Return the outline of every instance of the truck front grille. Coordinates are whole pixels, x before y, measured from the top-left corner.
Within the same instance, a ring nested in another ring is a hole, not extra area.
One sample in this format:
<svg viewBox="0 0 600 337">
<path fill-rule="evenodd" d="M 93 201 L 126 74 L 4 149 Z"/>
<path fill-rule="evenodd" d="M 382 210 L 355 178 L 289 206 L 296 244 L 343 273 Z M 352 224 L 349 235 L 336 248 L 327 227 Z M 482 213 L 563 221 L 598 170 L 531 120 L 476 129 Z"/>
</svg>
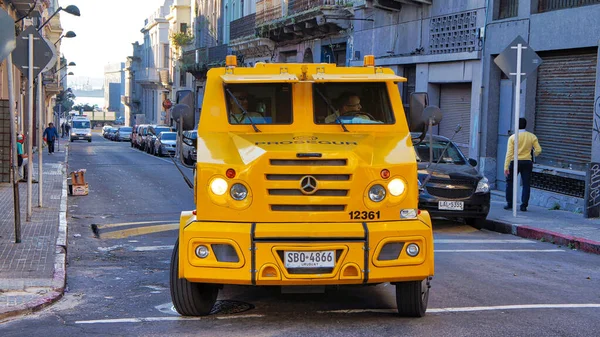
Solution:
<svg viewBox="0 0 600 337">
<path fill-rule="evenodd" d="M 449 199 L 461 199 L 469 197 L 473 194 L 477 185 L 477 181 L 469 179 L 454 179 L 432 178 L 427 184 L 426 188 L 428 193 L 434 196 Z"/>
<path fill-rule="evenodd" d="M 347 159 L 314 159 L 310 160 L 296 159 L 271 159 L 270 164 L 274 166 L 347 166 Z"/>
<path fill-rule="evenodd" d="M 277 211 L 300 212 L 318 212 L 339 211 L 345 211 L 345 205 L 284 205 L 278 204 L 280 205 L 271 205 L 272 211 Z"/>
</svg>

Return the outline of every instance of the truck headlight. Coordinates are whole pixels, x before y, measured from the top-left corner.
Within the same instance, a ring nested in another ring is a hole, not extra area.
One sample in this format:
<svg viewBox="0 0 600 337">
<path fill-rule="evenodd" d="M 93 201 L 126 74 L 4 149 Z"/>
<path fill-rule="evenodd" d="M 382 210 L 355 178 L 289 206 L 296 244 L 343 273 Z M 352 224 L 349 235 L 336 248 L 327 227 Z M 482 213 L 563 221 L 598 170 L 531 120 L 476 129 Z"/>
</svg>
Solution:
<svg viewBox="0 0 600 337">
<path fill-rule="evenodd" d="M 243 184 L 237 183 L 232 186 L 230 190 L 230 194 L 232 198 L 239 201 L 243 200 L 247 197 L 248 193 L 248 190 Z"/>
<path fill-rule="evenodd" d="M 396 178 L 391 181 L 390 181 L 388 185 L 388 189 L 391 195 L 396 197 L 402 195 L 405 190 L 405 185 L 403 181 L 400 179 Z"/>
<path fill-rule="evenodd" d="M 91 137 L 92 136 L 91 133 L 87 133 L 86 136 Z"/>
<path fill-rule="evenodd" d="M 380 202 L 384 199 L 386 195 L 386 191 L 384 187 L 378 184 L 371 187 L 368 192 L 370 200 L 374 202 Z"/>
<path fill-rule="evenodd" d="M 220 178 L 216 178 L 211 182 L 210 187 L 212 192 L 216 195 L 220 196 L 225 194 L 227 190 L 228 185 L 226 181 L 224 179 Z"/>
<path fill-rule="evenodd" d="M 485 177 L 483 177 L 478 183 L 475 193 L 485 193 L 489 192 L 489 183 L 487 178 Z"/>
</svg>

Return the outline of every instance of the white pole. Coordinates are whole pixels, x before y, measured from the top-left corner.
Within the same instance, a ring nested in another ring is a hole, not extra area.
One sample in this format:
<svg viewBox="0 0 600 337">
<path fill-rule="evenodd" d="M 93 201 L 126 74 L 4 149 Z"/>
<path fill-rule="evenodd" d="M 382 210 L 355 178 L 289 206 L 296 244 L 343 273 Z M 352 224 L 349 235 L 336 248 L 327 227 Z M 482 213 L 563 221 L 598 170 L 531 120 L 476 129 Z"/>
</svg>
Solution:
<svg viewBox="0 0 600 337">
<path fill-rule="evenodd" d="M 34 43 L 34 38 L 33 34 L 28 34 L 28 41 L 29 45 L 28 54 L 28 125 L 28 154 L 29 162 L 28 160 L 27 195 L 27 207 L 26 220 L 27 222 L 31 221 L 32 211 L 32 189 L 33 167 L 33 150 L 32 146 L 33 138 L 33 107 L 34 101 L 33 97 L 34 93 L 34 49 L 33 51 Z"/>
<path fill-rule="evenodd" d="M 522 49 L 526 48 L 520 43 L 515 47 L 510 47 L 517 50 L 517 67 L 516 72 L 515 101 L 514 132 L 514 141 L 513 174 L 513 190 L 512 201 L 513 217 L 517 217 L 517 212 L 516 207 L 517 203 L 518 181 L 518 147 L 519 129 L 520 107 L 521 75 Z"/>
<path fill-rule="evenodd" d="M 41 71 L 37 77 L 37 92 L 38 98 L 37 103 L 38 133 L 39 145 L 40 143 L 38 154 L 38 207 L 43 207 L 43 196 L 42 192 L 43 188 L 43 172 L 42 163 L 43 153 L 42 149 L 43 139 L 43 131 L 44 125 L 42 107 L 43 106 L 42 99 L 42 76 Z"/>
</svg>

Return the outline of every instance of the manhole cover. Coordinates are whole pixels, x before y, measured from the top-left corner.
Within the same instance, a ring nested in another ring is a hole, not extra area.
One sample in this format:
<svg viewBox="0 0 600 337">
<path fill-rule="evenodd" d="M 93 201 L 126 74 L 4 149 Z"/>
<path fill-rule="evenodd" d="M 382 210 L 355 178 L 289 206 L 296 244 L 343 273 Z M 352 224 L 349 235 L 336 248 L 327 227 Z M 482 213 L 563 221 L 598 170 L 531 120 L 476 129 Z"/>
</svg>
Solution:
<svg viewBox="0 0 600 337">
<path fill-rule="evenodd" d="M 235 314 L 243 312 L 253 309 L 255 307 L 251 304 L 239 301 L 225 300 L 218 300 L 213 307 L 212 312 L 211 310 L 210 315 L 219 314 Z"/>
</svg>

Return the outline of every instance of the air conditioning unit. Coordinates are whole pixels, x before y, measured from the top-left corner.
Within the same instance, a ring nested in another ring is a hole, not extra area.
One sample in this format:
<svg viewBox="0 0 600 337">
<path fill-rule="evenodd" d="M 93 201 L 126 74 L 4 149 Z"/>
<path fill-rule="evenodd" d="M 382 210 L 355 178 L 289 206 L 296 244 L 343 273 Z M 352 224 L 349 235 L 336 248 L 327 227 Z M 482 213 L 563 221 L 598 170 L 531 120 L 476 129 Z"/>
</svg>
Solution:
<svg viewBox="0 0 600 337">
<path fill-rule="evenodd" d="M 398 1 L 394 0 L 373 0 L 373 5 L 374 7 L 389 11 L 401 11 L 402 5 L 402 3 Z"/>
</svg>

